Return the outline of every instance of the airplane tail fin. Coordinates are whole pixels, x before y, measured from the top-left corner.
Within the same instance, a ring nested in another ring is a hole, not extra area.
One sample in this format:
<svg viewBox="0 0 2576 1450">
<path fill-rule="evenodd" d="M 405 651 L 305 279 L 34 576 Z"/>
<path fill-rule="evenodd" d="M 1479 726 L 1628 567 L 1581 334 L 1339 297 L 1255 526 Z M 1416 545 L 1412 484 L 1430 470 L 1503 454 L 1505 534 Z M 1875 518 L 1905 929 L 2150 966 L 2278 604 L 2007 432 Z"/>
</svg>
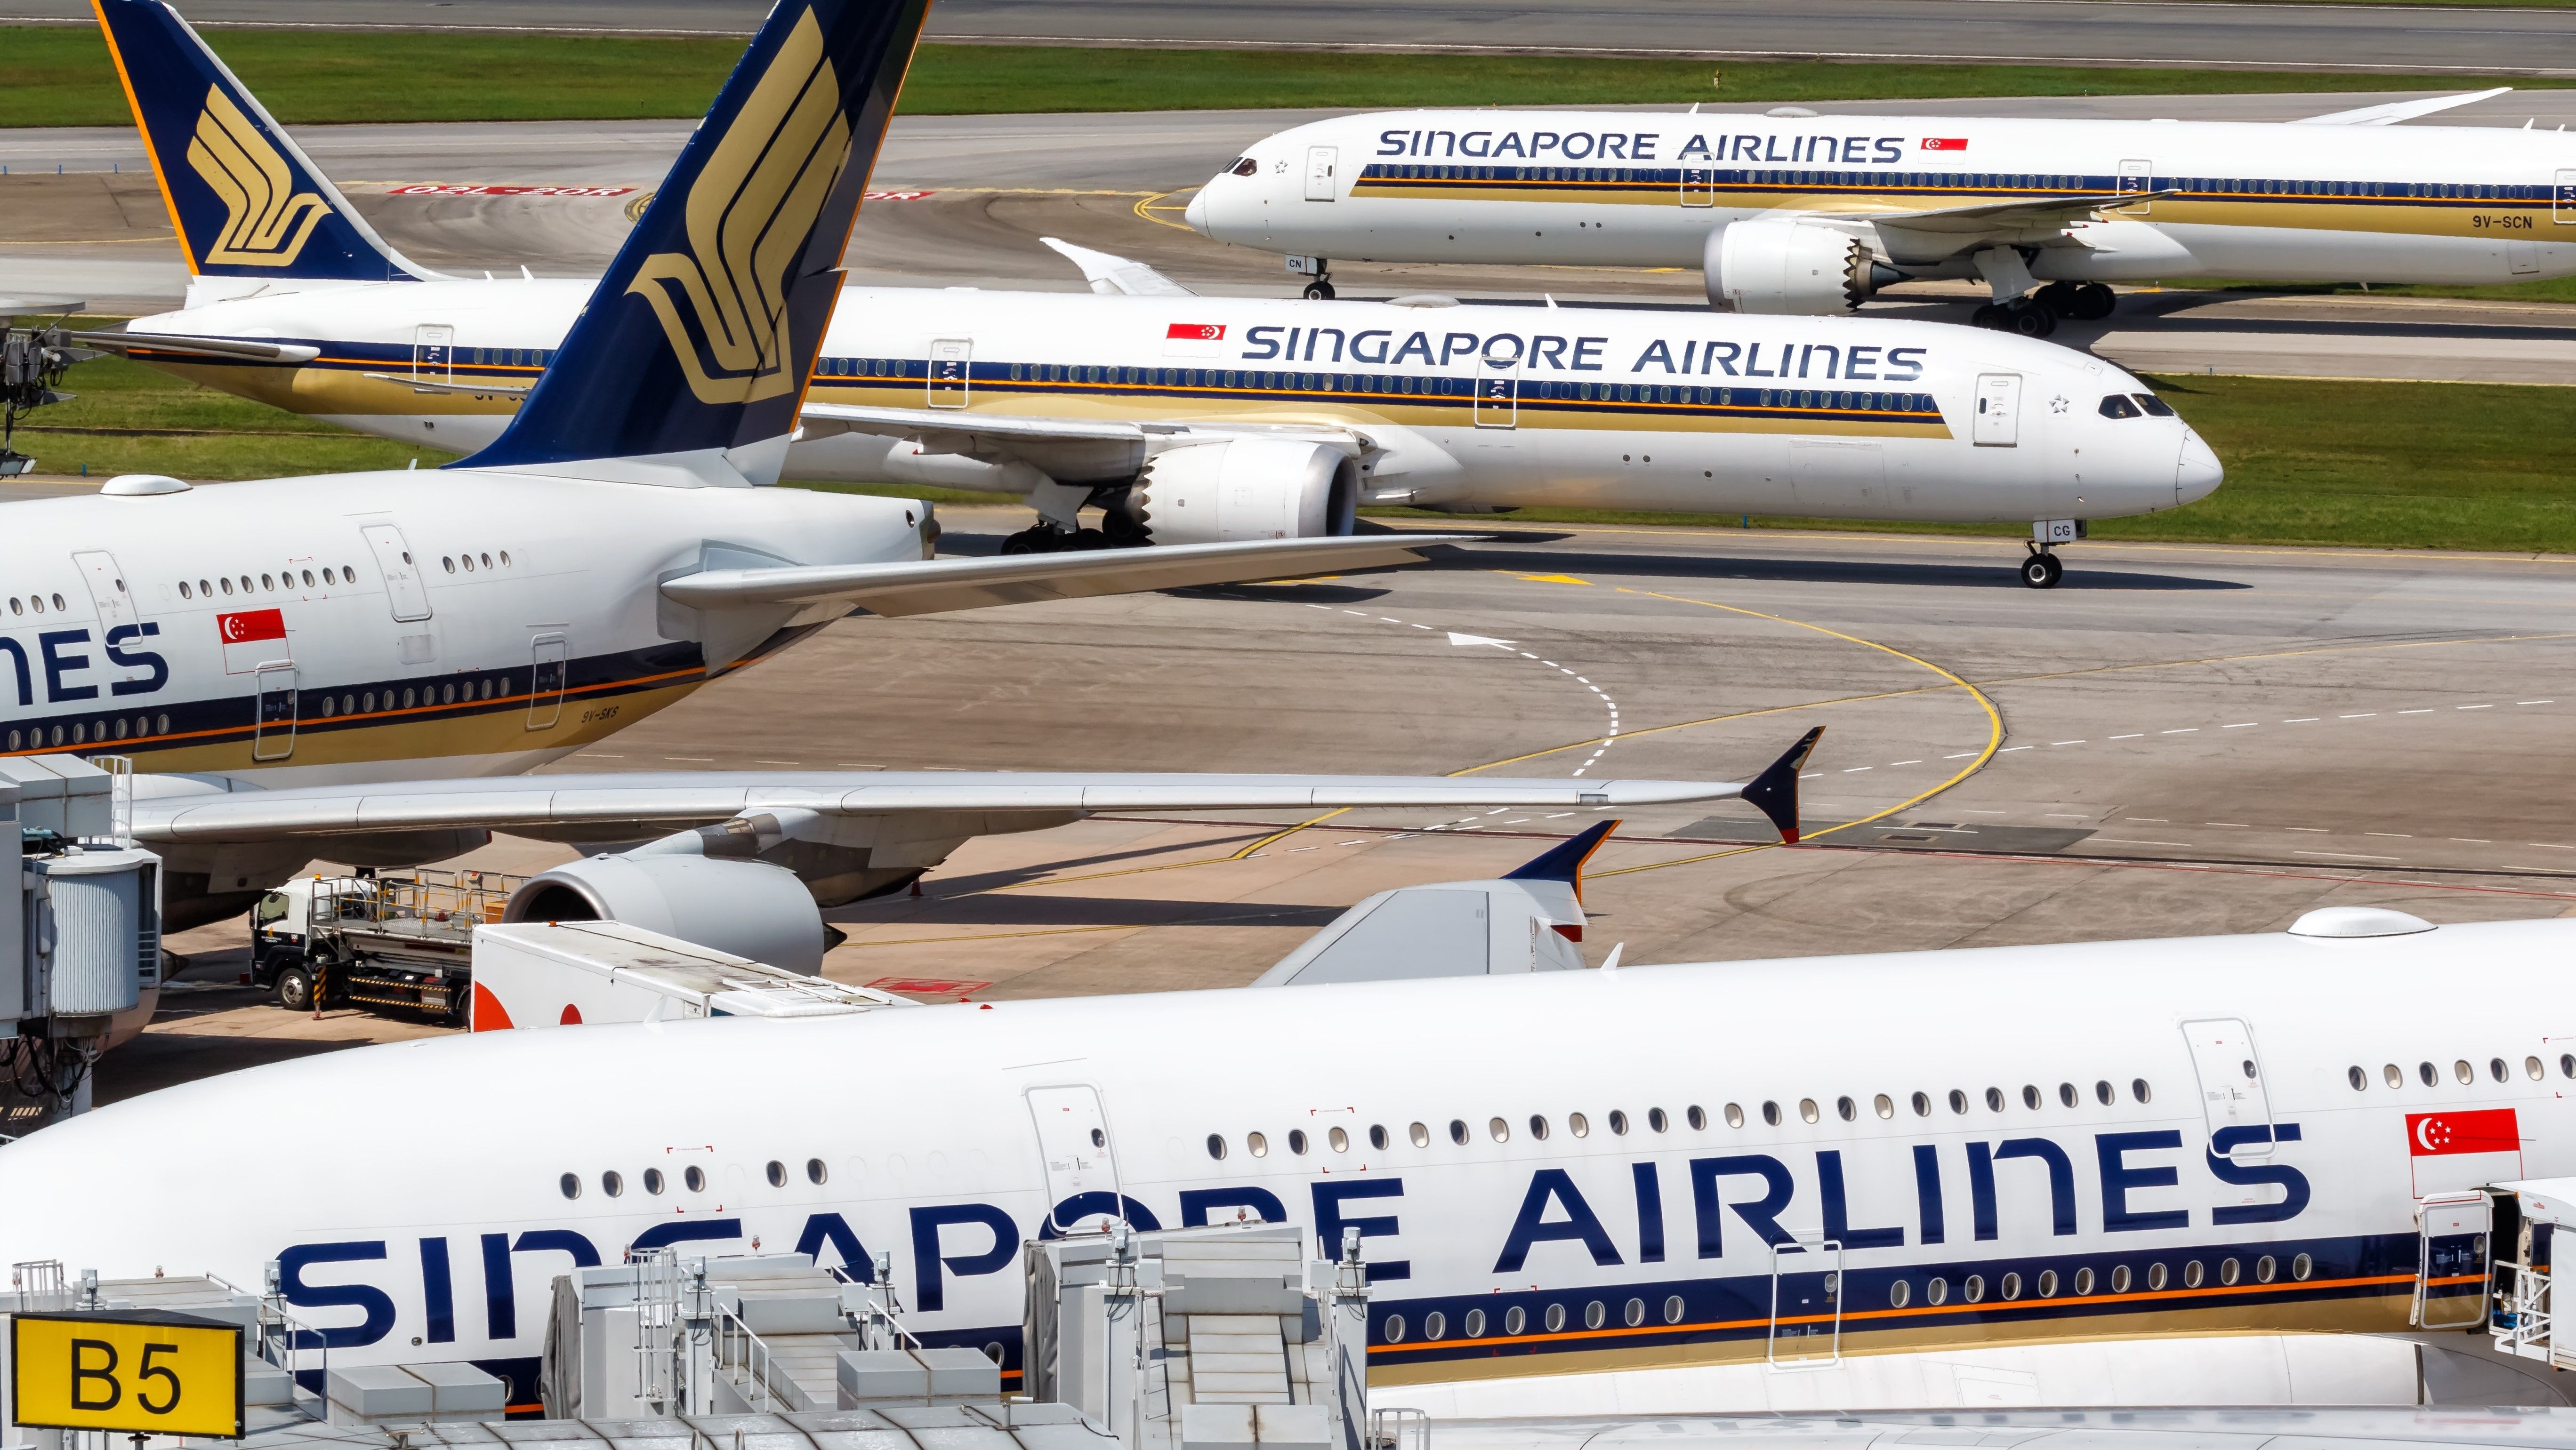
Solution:
<svg viewBox="0 0 2576 1450">
<path fill-rule="evenodd" d="M 550 366 L 498 440 L 457 467 L 545 467 L 593 460 L 662 458 L 728 482 L 716 459 L 747 481 L 774 481 L 841 285 L 843 250 L 927 10 L 928 0 L 779 0 L 575 323 Z"/>
<path fill-rule="evenodd" d="M 436 277 L 400 255 L 372 229 L 178 13 L 160 0 L 91 0 L 193 276 L 252 279 L 284 283 L 319 281 L 395 281 Z"/>
</svg>

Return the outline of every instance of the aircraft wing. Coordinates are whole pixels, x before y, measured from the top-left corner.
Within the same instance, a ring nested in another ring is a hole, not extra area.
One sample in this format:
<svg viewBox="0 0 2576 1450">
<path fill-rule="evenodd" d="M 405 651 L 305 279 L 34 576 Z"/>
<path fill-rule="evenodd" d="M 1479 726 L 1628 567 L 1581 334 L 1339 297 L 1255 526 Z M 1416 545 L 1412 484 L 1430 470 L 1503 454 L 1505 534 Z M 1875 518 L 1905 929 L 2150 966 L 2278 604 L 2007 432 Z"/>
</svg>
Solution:
<svg viewBox="0 0 2576 1450">
<path fill-rule="evenodd" d="M 1107 295 L 1185 297 L 1197 295 L 1149 266 L 1126 258 L 1073 245 L 1053 237 L 1041 237 L 1042 243 L 1075 263 L 1083 272 L 1094 293 Z"/>
<path fill-rule="evenodd" d="M 1866 220 L 1882 227 L 1932 233 L 1974 235 L 2061 231 L 2069 225 L 2097 219 L 2104 210 L 2136 205 L 2176 193 L 2168 191 L 2113 193 L 2003 201 L 1925 210 L 1835 214 L 1834 220 Z"/>
<path fill-rule="evenodd" d="M 443 829 L 480 828 L 550 838 L 601 839 L 668 832 L 757 814 L 804 813 L 830 817 L 1078 815 L 1108 810 L 1293 810 L 1378 807 L 1447 809 L 1472 805 L 1578 809 L 1735 798 L 1746 786 L 1733 782 L 1372 776 L 1021 772 L 708 772 L 613 773 L 466 779 L 139 795 L 132 805 L 134 838 L 147 845 L 211 846 Z"/>
<path fill-rule="evenodd" d="M 2302 118 L 2286 123 L 2294 125 L 2384 126 L 2470 104 L 2510 92 L 2514 88 L 2507 86 L 2471 93 L 2415 99 Z"/>
<path fill-rule="evenodd" d="M 1279 425 L 1137 422 L 807 402 L 799 415 L 800 436 L 811 438 L 845 431 L 913 441 L 924 453 L 961 455 L 988 462 L 1022 461 L 1053 477 L 1081 478 L 1130 473 L 1161 448 L 1216 438 L 1252 436 L 1309 440 L 1337 448 L 1356 458 L 1369 447 L 1367 436 L 1355 430 L 1326 424 Z"/>
<path fill-rule="evenodd" d="M 308 345 L 270 343 L 246 338 L 206 337 L 177 334 L 88 331 L 65 333 L 65 340 L 73 346 L 128 356 L 138 353 L 292 363 L 306 362 L 318 357 L 321 349 Z"/>
<path fill-rule="evenodd" d="M 1416 562 L 1429 544 L 1473 542 L 1473 535 L 1369 534 L 1362 535 L 875 563 L 708 570 L 665 581 L 662 595 L 687 608 L 714 609 L 787 604 L 845 603 L 891 617 L 1000 605 L 1349 571 Z"/>
</svg>

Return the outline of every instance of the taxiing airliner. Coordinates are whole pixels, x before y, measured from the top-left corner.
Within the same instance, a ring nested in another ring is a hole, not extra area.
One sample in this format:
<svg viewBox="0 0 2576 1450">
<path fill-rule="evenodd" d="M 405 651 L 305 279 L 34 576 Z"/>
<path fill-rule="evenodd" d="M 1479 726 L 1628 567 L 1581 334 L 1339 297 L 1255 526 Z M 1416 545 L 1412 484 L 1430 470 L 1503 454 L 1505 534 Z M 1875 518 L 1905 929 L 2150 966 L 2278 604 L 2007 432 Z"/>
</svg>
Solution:
<svg viewBox="0 0 2576 1450">
<path fill-rule="evenodd" d="M 2281 123 L 1817 115 L 1800 107 L 1755 114 L 1479 110 L 1369 113 L 1317 121 L 1267 137 L 1212 178 L 1187 205 L 1187 222 L 1210 237 L 1287 255 L 1315 298 L 1332 296 L 1328 261 L 1702 268 L 1712 306 L 1759 315 L 1841 313 L 1895 281 L 1973 278 L 1991 287 L 1979 324 L 2046 337 L 2060 316 L 2096 320 L 2114 310 L 2110 283 L 2192 278 L 2493 285 L 2576 274 L 2576 139 L 2555 131 L 2393 125 L 2498 93 L 2418 99 Z"/>
<path fill-rule="evenodd" d="M 2207 495 L 2222 479 L 2217 457 L 2143 382 L 2114 366 L 2064 349 L 1903 321 L 1683 317 L 1667 312 L 1201 298 L 1123 259 L 1060 245 L 1108 296 L 913 289 L 845 290 L 780 470 L 792 477 L 999 490 L 1028 497 L 1039 520 L 1007 543 L 1010 551 L 1348 535 L 1360 504 L 1402 504 L 1468 512 L 1537 505 L 2031 525 L 2023 581 L 2048 588 L 2062 575 L 2055 547 L 2080 535 L 2083 521 L 2168 510 Z M 95 0 L 194 272 L 190 307 L 90 341 L 225 390 L 389 437 L 469 451 L 498 437 L 592 294 L 588 282 L 438 278 L 384 245 L 170 9 L 158 0 Z"/>
<path fill-rule="evenodd" d="M 2547 1262 L 2487 1187 L 2576 1173 L 2575 1071 L 2545 987 L 2576 942 L 2571 920 L 2433 926 L 2397 912 L 2344 907 L 2311 913 L 2287 933 L 1581 970 L 1302 984 L 1172 994 L 956 1004 L 806 1020 L 748 1017 L 482 1032 L 263 1066 L 110 1106 L 0 1148 L 0 1213 L 0 1254 L 118 1276 L 207 1271 L 252 1284 L 272 1262 L 287 1305 L 330 1343 L 331 1365 L 470 1360 L 532 1391 L 555 1276 L 661 1246 L 689 1255 L 796 1251 L 867 1278 L 885 1254 L 909 1325 L 931 1344 L 979 1346 L 1019 1368 L 1023 1241 L 1044 1234 L 1256 1220 L 1303 1225 L 1325 1258 L 1356 1228 L 1367 1265 L 1370 1378 L 1397 1383 L 2127 1337 L 2482 1326 L 2490 1263 Z M 241 1127 L 285 1103 L 325 1153 L 243 1169 Z M 2517 993 L 2426 991 L 2467 960 Z M 387 1106 L 435 1100 L 440 1109 L 385 1131 Z"/>
<path fill-rule="evenodd" d="M 832 904 L 909 882 L 971 835 L 1053 825 L 1111 806 L 1274 808 L 1502 801 L 1613 806 L 1633 794 L 1623 782 L 1265 776 L 673 772 L 501 780 L 597 741 L 855 610 L 897 615 L 1384 565 L 1416 557 L 1423 535 L 1214 542 L 1145 551 L 986 559 L 932 558 L 935 521 L 920 502 L 751 486 L 775 479 L 840 288 L 838 262 L 927 0 L 811 0 L 774 12 L 565 340 L 557 362 L 471 459 L 446 469 L 330 475 L 192 488 L 177 479 L 128 475 L 93 496 L 11 504 L 0 540 L 0 747 L 13 754 L 122 754 L 141 766 L 131 834 L 165 855 L 165 916 L 172 930 L 232 914 L 316 855 L 358 865 L 414 864 L 471 850 L 495 828 L 562 841 L 659 841 L 615 870 L 625 899 L 680 921 L 687 902 Z M 255 258 L 328 242 L 322 219 L 210 119 L 199 142 L 205 168 L 236 186 L 223 245 Z M 1645 798 L 1731 796 L 1735 786 L 1640 783 Z"/>
</svg>

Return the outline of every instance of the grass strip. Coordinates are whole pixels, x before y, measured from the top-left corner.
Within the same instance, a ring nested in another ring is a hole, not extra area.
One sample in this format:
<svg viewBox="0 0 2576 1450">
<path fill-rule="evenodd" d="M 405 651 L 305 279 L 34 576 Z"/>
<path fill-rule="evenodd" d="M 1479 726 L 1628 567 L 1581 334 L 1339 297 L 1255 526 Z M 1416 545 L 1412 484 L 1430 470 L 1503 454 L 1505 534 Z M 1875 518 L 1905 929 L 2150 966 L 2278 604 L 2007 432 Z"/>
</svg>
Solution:
<svg viewBox="0 0 2576 1450">
<path fill-rule="evenodd" d="M 921 48 L 901 96 L 904 114 L 1330 107 L 1828 101 L 1874 98 L 2428 90 L 2463 91 L 2507 83 L 2526 88 L 2576 86 L 2576 80 L 2110 67 L 1704 61 L 928 44 Z M 742 49 L 738 39 L 226 28 L 212 35 L 222 57 L 283 123 L 576 119 L 692 118 L 702 114 Z M 0 126 L 126 125 L 131 120 L 99 32 L 86 26 L 0 26 Z M 437 77 L 472 77 L 472 84 L 425 83 Z"/>
<path fill-rule="evenodd" d="M 2576 435 L 2576 388 L 2471 384 L 2358 382 L 2191 375 L 2152 379 L 2159 392 L 2203 434 L 2227 466 L 2227 481 L 2214 496 L 2174 512 L 2094 522 L 2092 536 L 2106 539 L 2576 553 L 2576 489 L 2562 479 L 2546 441 Z M 201 480 L 438 465 L 455 455 L 362 435 L 203 388 L 124 359 L 104 358 L 75 365 L 64 385 L 79 398 L 35 412 L 18 445 L 48 473 L 154 472 Z M 1525 508 L 1510 515 L 1515 521 L 1740 527 L 1740 516 Z M 2022 537 L 2027 526 L 1899 524 L 1755 516 L 1751 527 L 1917 532 Z M 815 487 L 962 504 L 1017 504 L 1016 496 L 896 485 L 821 484 Z M 1371 509 L 1376 517 L 1452 517 L 1405 509 Z"/>
</svg>

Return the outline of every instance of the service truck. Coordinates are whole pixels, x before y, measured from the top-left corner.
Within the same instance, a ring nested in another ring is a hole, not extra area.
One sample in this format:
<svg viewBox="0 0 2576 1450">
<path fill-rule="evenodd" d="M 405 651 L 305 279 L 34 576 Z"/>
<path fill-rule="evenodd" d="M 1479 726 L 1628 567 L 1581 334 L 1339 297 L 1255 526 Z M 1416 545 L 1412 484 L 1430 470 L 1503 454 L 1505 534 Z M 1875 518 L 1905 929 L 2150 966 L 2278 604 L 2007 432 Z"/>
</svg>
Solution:
<svg viewBox="0 0 2576 1450">
<path fill-rule="evenodd" d="M 405 1009 L 462 1026 L 469 1015 L 473 929 L 500 920 L 507 900 L 526 878 L 494 872 L 418 869 L 405 871 L 296 878 L 264 896 L 251 913 L 253 984 L 273 990 L 278 1006 L 300 1012 L 338 1004 Z"/>
</svg>

